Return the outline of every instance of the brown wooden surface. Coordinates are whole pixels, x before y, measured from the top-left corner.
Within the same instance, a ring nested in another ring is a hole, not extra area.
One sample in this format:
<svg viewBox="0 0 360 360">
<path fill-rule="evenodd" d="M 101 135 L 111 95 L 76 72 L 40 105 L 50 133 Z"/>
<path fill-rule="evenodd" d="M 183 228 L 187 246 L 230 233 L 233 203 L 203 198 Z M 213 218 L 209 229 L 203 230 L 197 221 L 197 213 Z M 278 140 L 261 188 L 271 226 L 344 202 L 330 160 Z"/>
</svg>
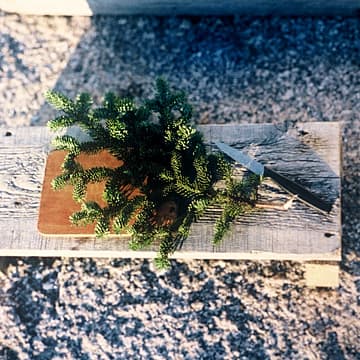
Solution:
<svg viewBox="0 0 360 360">
<path fill-rule="evenodd" d="M 41 234 L 46 235 L 85 235 L 94 234 L 94 225 L 92 224 L 85 226 L 75 226 L 70 223 L 69 218 L 75 211 L 79 211 L 81 207 L 80 203 L 75 202 L 72 197 L 72 186 L 68 185 L 64 189 L 56 191 L 51 187 L 51 181 L 62 172 L 61 166 L 64 160 L 65 151 L 54 151 L 49 154 L 47 159 L 44 178 L 39 211 L 38 229 Z M 81 154 L 77 159 L 85 169 L 97 166 L 105 166 L 111 168 L 119 167 L 122 164 L 108 152 L 104 151 L 97 154 L 91 155 L 87 155 Z M 87 196 L 86 200 L 98 202 L 100 206 L 106 205 L 102 198 L 102 194 L 104 189 L 104 183 L 91 183 L 87 189 Z"/>
</svg>

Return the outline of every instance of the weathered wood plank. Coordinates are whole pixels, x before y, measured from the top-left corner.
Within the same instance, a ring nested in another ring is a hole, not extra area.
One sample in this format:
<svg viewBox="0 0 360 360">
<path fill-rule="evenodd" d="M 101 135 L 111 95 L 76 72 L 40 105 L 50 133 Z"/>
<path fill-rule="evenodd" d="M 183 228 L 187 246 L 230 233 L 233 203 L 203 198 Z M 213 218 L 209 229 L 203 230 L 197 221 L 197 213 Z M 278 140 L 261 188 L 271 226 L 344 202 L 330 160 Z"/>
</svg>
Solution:
<svg viewBox="0 0 360 360">
<path fill-rule="evenodd" d="M 335 264 L 305 264 L 305 282 L 306 286 L 311 287 L 329 287 L 334 288 L 339 286 L 339 265 Z"/>
<path fill-rule="evenodd" d="M 217 208 L 210 209 L 198 223 L 194 224 L 189 238 L 174 256 L 178 258 L 262 259 L 321 260 L 339 260 L 341 255 L 340 190 L 339 170 L 340 160 L 339 123 L 308 123 L 299 125 L 285 133 L 272 125 L 208 125 L 199 127 L 211 148 L 214 141 L 221 140 L 248 151 L 264 162 L 270 163 L 277 159 L 275 166 L 277 170 L 302 183 L 321 196 L 334 200 L 334 206 L 330 215 L 325 215 L 296 201 L 294 207 L 288 211 L 264 210 L 257 210 L 238 219 L 231 234 L 218 246 L 214 247 L 211 243 L 214 219 L 220 214 Z M 32 128 L 4 129 L 0 135 L 0 229 L 2 236 L 0 240 L 0 256 L 69 256 L 124 257 L 153 257 L 155 248 L 140 252 L 129 251 L 127 247 L 127 239 L 111 238 L 104 240 L 89 237 L 81 238 L 40 236 L 36 228 L 39 202 L 46 156 L 52 135 L 45 128 L 36 127 Z M 286 199 L 289 195 L 268 179 L 262 187 L 262 198 L 276 201 Z M 12 136 L 5 136 L 6 132 L 11 132 Z"/>
<path fill-rule="evenodd" d="M 341 241 L 340 228 L 340 180 L 339 176 L 340 156 L 339 124 L 307 123 L 298 125 L 285 131 L 270 124 L 258 126 L 250 125 L 239 126 L 233 125 L 216 125 L 208 127 L 200 128 L 209 142 L 223 141 L 250 153 L 263 162 L 292 179 L 302 184 L 321 197 L 334 202 L 334 206 L 330 215 L 325 215 L 314 209 L 305 206 L 299 202 L 287 212 L 272 210 L 263 210 L 245 215 L 237 220 L 232 232 L 225 238 L 216 251 L 223 252 L 231 243 L 231 248 L 235 252 L 263 251 L 277 253 L 323 253 L 327 251 L 331 252 L 337 249 Z M 211 251 L 211 245 L 203 240 L 212 236 L 212 229 L 210 225 L 204 226 L 200 221 L 193 225 L 190 242 L 184 244 L 183 251 L 190 251 L 189 244 L 196 239 L 204 251 Z M 262 188 L 262 197 L 268 201 L 280 199 L 285 193 L 274 183 L 268 180 Z M 213 221 L 216 217 L 212 214 L 203 220 Z"/>
<path fill-rule="evenodd" d="M 198 0 L 194 1 L 188 0 L 63 0 L 59 1 L 39 0 L 0 0 L 0 9 L 10 12 L 16 12 L 25 14 L 46 15 L 80 15 L 89 16 L 99 14 L 123 14 L 127 15 L 140 14 L 171 15 L 187 14 L 188 15 L 231 15 L 235 14 L 266 15 L 355 15 L 359 8 L 359 4 L 358 0 L 334 0 L 330 1 L 322 0 L 302 0 L 298 1 L 278 0 L 224 0 L 220 1 L 208 0 Z"/>
</svg>

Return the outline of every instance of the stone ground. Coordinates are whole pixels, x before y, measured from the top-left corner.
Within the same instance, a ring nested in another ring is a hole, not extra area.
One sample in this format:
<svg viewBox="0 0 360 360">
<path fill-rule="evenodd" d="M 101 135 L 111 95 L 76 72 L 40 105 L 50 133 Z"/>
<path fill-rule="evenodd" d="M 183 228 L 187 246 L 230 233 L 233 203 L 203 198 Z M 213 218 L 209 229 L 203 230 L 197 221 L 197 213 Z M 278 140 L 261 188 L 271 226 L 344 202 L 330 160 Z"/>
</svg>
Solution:
<svg viewBox="0 0 360 360">
<path fill-rule="evenodd" d="M 25 258 L 11 259 L 0 276 L 0 359 L 360 359 L 360 229 L 358 213 L 360 209 L 360 18 L 352 18 L 146 17 L 46 17 L 20 16 L 0 13 L 0 127 L 44 125 L 55 113 L 44 103 L 43 93 L 51 87 L 73 96 L 82 91 L 91 92 L 97 103 L 108 90 L 138 98 L 152 94 L 155 77 L 163 76 L 175 87 L 185 90 L 194 106 L 196 123 L 280 123 L 286 120 L 311 121 L 340 121 L 343 129 L 343 165 L 342 188 L 343 214 L 343 256 L 339 289 L 309 289 L 300 285 L 303 269 L 300 264 L 285 262 L 207 261 L 174 261 L 170 272 L 158 274 L 148 260 L 54 259 Z"/>
</svg>

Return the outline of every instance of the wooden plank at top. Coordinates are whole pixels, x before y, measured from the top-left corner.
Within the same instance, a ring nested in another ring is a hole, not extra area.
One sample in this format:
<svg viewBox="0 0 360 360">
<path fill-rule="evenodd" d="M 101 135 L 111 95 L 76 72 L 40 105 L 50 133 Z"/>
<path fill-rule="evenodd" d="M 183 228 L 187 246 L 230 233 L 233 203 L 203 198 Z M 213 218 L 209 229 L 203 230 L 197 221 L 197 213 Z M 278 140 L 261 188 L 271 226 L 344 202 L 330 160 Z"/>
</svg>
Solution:
<svg viewBox="0 0 360 360">
<path fill-rule="evenodd" d="M 127 15 L 142 14 L 165 15 L 230 15 L 237 14 L 262 15 L 355 15 L 359 8 L 359 4 L 358 0 L 334 0 L 330 1 L 324 0 L 304 0 L 293 2 L 286 0 L 224 0 L 220 1 L 210 0 L 95 0 L 63 0 L 59 1 L 39 0 L 0 0 L 0 8 L 4 11 L 38 15 L 78 15 L 89 16 L 99 14 L 108 14 L 112 15 L 119 14 Z"/>
<path fill-rule="evenodd" d="M 215 247 L 211 244 L 214 220 L 219 216 L 219 209 L 213 208 L 208 210 L 202 219 L 193 225 L 190 237 L 184 244 L 182 250 L 175 253 L 174 258 L 268 259 L 319 260 L 339 260 L 341 252 L 340 191 L 340 144 L 339 137 L 340 131 L 338 123 L 306 123 L 284 132 L 272 125 L 210 125 L 198 126 L 210 148 L 215 149 L 212 143 L 218 140 L 225 141 L 236 147 L 241 148 L 295 180 L 300 182 L 319 195 L 334 202 L 333 209 L 329 215 L 325 215 L 296 201 L 294 207 L 287 212 L 272 210 L 257 210 L 238 219 L 232 231 L 219 246 Z M 0 230 L 2 235 L 0 239 L 0 255 L 5 256 L 75 256 L 154 257 L 156 247 L 140 252 L 129 251 L 127 247 L 127 239 L 111 238 L 105 240 L 92 237 L 57 237 L 41 236 L 36 229 L 41 188 L 43 180 L 45 163 L 52 135 L 43 127 L 4 129 L 0 135 Z M 261 195 L 262 200 L 271 201 L 285 200 L 289 196 L 273 182 L 266 180 L 262 186 Z M 4 136 L 10 132 L 12 136 Z"/>
</svg>

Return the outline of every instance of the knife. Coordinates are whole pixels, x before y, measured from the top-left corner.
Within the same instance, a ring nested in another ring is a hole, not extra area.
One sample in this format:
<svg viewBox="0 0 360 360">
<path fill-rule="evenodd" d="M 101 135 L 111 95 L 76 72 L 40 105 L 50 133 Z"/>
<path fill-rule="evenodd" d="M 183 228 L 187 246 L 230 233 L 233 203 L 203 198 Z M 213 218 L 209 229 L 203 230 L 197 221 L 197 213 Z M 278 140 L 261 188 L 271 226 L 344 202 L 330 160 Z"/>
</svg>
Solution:
<svg viewBox="0 0 360 360">
<path fill-rule="evenodd" d="M 331 204 L 321 199 L 316 195 L 312 193 L 302 186 L 264 165 L 242 152 L 222 142 L 215 142 L 216 146 L 224 153 L 237 162 L 252 172 L 258 175 L 271 178 L 286 190 L 292 194 L 297 195 L 298 199 L 302 201 L 308 205 L 313 206 L 322 211 L 329 213 L 332 208 Z"/>
</svg>

